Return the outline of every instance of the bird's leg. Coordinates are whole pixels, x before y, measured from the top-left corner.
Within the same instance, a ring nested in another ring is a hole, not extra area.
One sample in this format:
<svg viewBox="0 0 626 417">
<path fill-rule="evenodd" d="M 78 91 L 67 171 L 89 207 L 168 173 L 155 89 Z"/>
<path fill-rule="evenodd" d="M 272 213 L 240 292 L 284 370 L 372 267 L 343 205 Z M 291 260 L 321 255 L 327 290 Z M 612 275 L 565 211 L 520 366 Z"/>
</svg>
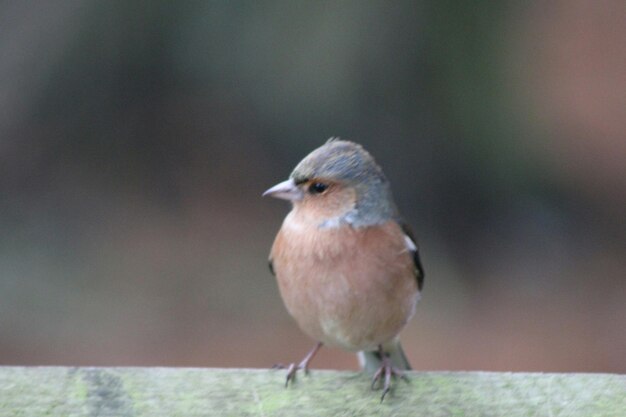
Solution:
<svg viewBox="0 0 626 417">
<path fill-rule="evenodd" d="M 309 364 L 324 343 L 318 342 L 308 353 L 301 362 L 297 366 L 295 363 L 291 363 L 287 369 L 287 375 L 286 379 L 285 386 L 288 386 L 289 382 L 295 380 L 296 375 L 297 371 L 301 369 L 304 370 L 305 374 L 309 374 Z"/>
<path fill-rule="evenodd" d="M 386 395 L 390 391 L 391 385 L 391 377 L 394 376 L 395 377 L 406 378 L 403 371 L 393 366 L 390 359 L 389 355 L 384 352 L 382 345 L 379 345 L 379 354 L 381 358 L 381 365 L 374 375 L 372 379 L 372 389 L 375 389 L 376 383 L 383 382 L 383 392 L 381 398 L 381 402 L 383 401 Z"/>
</svg>

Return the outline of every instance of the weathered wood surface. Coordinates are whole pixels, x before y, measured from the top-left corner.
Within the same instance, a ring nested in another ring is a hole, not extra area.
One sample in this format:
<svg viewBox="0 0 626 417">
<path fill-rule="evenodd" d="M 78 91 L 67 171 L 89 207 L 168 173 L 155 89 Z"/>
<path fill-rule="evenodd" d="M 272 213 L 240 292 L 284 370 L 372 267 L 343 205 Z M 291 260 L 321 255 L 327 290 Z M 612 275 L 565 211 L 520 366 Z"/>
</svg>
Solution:
<svg viewBox="0 0 626 417">
<path fill-rule="evenodd" d="M 626 376 L 606 374 L 559 374 L 460 372 L 409 372 L 410 383 L 395 381 L 394 388 L 381 405 L 379 392 L 371 391 L 368 376 L 355 372 L 313 370 L 309 376 L 300 376 L 292 387 L 284 388 L 284 370 L 165 368 L 0 367 L 0 417 L 25 416 L 29 417 L 50 416 L 151 416 L 363 416 L 537 416 L 626 417 Z"/>
</svg>

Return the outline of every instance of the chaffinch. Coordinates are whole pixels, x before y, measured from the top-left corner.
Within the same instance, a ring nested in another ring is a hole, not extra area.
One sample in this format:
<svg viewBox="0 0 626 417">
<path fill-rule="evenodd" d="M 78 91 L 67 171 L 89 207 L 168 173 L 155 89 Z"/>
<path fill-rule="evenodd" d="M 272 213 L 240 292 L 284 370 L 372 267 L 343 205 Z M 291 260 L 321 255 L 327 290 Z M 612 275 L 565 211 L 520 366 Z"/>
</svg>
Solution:
<svg viewBox="0 0 626 417">
<path fill-rule="evenodd" d="M 389 391 L 391 376 L 403 376 L 403 370 L 411 369 L 399 343 L 399 333 L 413 315 L 422 289 L 424 274 L 414 237 L 399 215 L 392 197 L 389 183 L 381 169 L 367 151 L 354 142 L 331 138 L 322 146 L 312 152 L 297 165 L 287 180 L 268 189 L 263 195 L 291 201 L 293 207 L 284 220 L 272 247 L 269 260 L 271 272 L 275 274 L 282 298 L 288 311 L 305 333 L 318 342 L 299 364 L 293 363 L 288 367 L 286 385 L 293 381 L 299 368 L 308 373 L 309 363 L 322 345 L 358 352 L 361 368 L 374 373 L 372 387 L 383 384 L 381 402 Z"/>
</svg>

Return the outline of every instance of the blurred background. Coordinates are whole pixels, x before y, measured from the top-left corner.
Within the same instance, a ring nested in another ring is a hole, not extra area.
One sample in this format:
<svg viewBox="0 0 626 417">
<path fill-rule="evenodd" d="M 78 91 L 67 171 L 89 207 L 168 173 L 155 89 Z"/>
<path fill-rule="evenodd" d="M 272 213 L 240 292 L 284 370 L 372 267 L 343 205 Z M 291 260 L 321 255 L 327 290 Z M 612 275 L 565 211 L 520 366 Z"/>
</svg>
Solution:
<svg viewBox="0 0 626 417">
<path fill-rule="evenodd" d="M 284 179 L 301 158 L 332 135 L 359 141 L 377 158 L 391 181 L 399 208 L 418 234 L 427 277 L 421 304 L 401 337 L 415 369 L 626 372 L 626 15 L 623 1 L 486 2 L 436 1 L 244 1 L 210 2 L 51 0 L 0 2 L 0 364 L 261 367 L 299 360 L 313 344 L 296 326 L 284 308 L 266 261 L 273 238 L 289 208 L 285 202 L 259 197 L 266 188 Z M 352 354 L 326 349 L 314 361 L 315 368 L 357 369 Z"/>
</svg>

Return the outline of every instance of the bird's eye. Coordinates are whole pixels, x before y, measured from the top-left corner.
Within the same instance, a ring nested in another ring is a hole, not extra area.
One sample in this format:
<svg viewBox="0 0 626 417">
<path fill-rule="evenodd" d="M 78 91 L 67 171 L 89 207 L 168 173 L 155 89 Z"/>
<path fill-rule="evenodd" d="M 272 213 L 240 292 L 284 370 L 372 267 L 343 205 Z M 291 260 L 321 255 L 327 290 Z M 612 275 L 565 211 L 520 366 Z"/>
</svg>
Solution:
<svg viewBox="0 0 626 417">
<path fill-rule="evenodd" d="M 317 182 L 315 182 L 310 185 L 308 189 L 311 194 L 320 194 L 324 192 L 328 187 L 328 185 L 323 183 Z"/>
</svg>

